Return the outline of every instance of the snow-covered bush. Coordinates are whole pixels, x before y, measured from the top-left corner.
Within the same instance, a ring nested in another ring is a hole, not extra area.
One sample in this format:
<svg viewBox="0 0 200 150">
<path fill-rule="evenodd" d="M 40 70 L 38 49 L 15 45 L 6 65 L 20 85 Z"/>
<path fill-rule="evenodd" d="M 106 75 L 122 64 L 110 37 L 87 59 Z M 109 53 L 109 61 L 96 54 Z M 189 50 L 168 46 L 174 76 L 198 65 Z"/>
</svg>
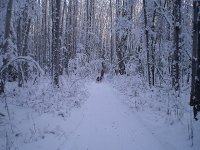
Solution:
<svg viewBox="0 0 200 150">
<path fill-rule="evenodd" d="M 99 74 L 102 67 L 102 62 L 104 63 L 106 71 L 105 69 L 105 71 L 108 72 L 109 68 L 108 63 L 105 63 L 107 62 L 101 59 L 93 60 L 92 61 L 88 63 L 86 59 L 87 59 L 86 55 L 85 55 L 81 53 L 80 53 L 78 54 L 77 54 L 76 58 L 69 61 L 69 74 L 72 75 L 74 74 L 82 78 L 94 78 Z"/>
<path fill-rule="evenodd" d="M 24 88 L 18 88 L 16 83 L 8 83 L 8 85 L 6 88 L 5 94 L 7 95 L 7 100 L 9 104 L 17 105 L 18 106 L 31 108 L 38 112 L 45 113 L 58 113 L 62 112 L 63 114 L 68 113 L 68 112 L 73 106 L 78 105 L 84 100 L 85 95 L 86 91 L 85 91 L 83 82 L 74 76 L 72 79 L 72 77 L 62 76 L 60 79 L 60 88 L 54 88 L 52 84 L 51 80 L 52 79 L 43 77 L 37 79 L 36 84 L 33 80 L 24 85 Z"/>
<path fill-rule="evenodd" d="M 190 108 L 188 104 L 189 102 L 189 85 L 185 86 L 185 90 L 180 93 L 180 97 L 178 98 L 173 88 L 167 85 L 163 85 L 159 87 L 152 87 L 150 88 L 147 82 L 138 75 L 135 75 L 134 72 L 129 75 L 118 76 L 114 76 L 114 77 L 109 79 L 110 82 L 120 91 L 127 97 L 125 101 L 123 101 L 129 105 L 129 107 L 133 108 L 138 111 L 139 110 L 149 110 L 163 114 L 164 114 L 166 120 L 170 123 L 172 123 L 177 120 L 185 119 L 185 118 L 187 114 L 187 118 L 189 118 L 188 113 L 189 115 Z"/>
<path fill-rule="evenodd" d="M 87 97 L 87 91 L 84 85 L 85 80 L 78 78 L 75 76 L 60 76 L 60 88 L 54 88 L 51 78 L 45 77 L 41 77 L 34 80 L 30 80 L 21 88 L 18 87 L 16 82 L 8 82 L 6 87 L 5 92 L 0 98 L 0 147 L 4 150 L 10 147 L 11 149 L 15 147 L 19 147 L 18 142 L 22 144 L 30 143 L 38 141 L 44 139 L 48 135 L 58 136 L 62 136 L 63 132 L 53 127 L 49 127 L 48 123 L 50 123 L 53 116 L 59 119 L 64 121 L 70 114 L 72 108 L 79 108 L 84 101 Z M 49 120 L 44 116 L 48 116 L 50 121 L 43 123 L 40 119 L 36 125 L 34 120 L 43 118 Z M 7 107 L 5 110 L 5 100 L 7 103 Z"/>
</svg>

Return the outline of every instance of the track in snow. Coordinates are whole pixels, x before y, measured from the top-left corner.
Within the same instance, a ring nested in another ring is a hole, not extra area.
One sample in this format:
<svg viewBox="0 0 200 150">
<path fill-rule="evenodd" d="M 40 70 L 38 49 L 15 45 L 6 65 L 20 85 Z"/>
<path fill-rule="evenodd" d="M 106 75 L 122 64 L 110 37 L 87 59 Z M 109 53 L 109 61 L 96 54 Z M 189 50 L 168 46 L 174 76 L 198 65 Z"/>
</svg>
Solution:
<svg viewBox="0 0 200 150">
<path fill-rule="evenodd" d="M 167 148 L 147 130 L 143 124 L 139 121 L 138 117 L 125 106 L 121 101 L 116 91 L 106 83 L 91 83 L 88 87 L 90 95 L 89 98 L 81 108 L 72 113 L 72 114 L 68 121 L 70 123 L 65 127 L 69 129 L 67 140 L 61 145 L 59 149 L 72 150 L 167 150 Z"/>
</svg>

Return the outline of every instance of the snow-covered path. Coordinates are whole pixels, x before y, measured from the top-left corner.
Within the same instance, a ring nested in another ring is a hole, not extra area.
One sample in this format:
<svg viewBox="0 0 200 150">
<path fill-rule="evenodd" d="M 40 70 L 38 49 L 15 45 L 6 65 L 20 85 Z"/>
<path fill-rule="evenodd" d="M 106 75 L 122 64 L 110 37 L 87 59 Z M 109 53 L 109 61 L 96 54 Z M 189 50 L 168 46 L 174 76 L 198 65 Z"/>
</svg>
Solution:
<svg viewBox="0 0 200 150">
<path fill-rule="evenodd" d="M 119 94 L 108 84 L 104 83 L 91 83 L 88 87 L 90 95 L 89 99 L 86 102 L 81 108 L 73 112 L 71 116 L 67 122 L 66 128 L 68 128 L 67 138 L 60 147 L 60 149 L 71 150 L 164 150 L 169 149 L 159 142 L 159 141 L 140 121 L 137 116 L 132 112 L 121 102 Z"/>
</svg>

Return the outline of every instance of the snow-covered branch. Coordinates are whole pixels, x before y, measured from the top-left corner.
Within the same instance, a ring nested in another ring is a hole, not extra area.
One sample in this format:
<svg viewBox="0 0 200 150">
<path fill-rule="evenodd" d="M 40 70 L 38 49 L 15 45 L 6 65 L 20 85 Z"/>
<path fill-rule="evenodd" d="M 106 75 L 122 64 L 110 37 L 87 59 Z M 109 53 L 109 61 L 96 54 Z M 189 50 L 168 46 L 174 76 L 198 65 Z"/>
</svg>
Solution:
<svg viewBox="0 0 200 150">
<path fill-rule="evenodd" d="M 0 72 L 1 73 L 11 64 L 15 62 L 19 62 L 24 61 L 30 63 L 32 63 L 37 70 L 38 70 L 40 74 L 44 74 L 44 72 L 42 68 L 40 66 L 32 57 L 28 56 L 20 56 L 16 57 L 12 59 L 5 65 L 1 67 Z"/>
</svg>

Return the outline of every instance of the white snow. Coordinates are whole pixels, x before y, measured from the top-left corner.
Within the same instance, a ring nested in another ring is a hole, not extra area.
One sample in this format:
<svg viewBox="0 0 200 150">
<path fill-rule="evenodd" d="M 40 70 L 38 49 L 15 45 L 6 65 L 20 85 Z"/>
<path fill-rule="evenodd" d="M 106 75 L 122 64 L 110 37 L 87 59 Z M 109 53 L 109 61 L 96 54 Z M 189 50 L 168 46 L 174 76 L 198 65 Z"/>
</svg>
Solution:
<svg viewBox="0 0 200 150">
<path fill-rule="evenodd" d="M 187 138 L 187 129 L 179 122 L 172 124 L 165 122 L 165 119 L 162 119 L 163 116 L 155 113 L 149 109 L 145 111 L 137 111 L 132 107 L 128 107 L 126 100 L 127 97 L 114 88 L 113 88 L 111 84 L 104 81 L 100 83 L 91 82 L 93 83 L 86 83 L 89 94 L 87 101 L 80 106 L 82 107 L 75 107 L 71 112 L 69 117 L 64 117 L 60 116 L 55 113 L 44 113 L 40 114 L 28 108 L 17 107 L 13 105 L 9 105 L 12 114 L 15 114 L 15 118 L 12 122 L 19 132 L 17 136 L 13 137 L 15 145 L 19 150 L 87 150 L 199 150 L 198 146 L 191 147 L 190 142 Z M 0 144 L 7 141 L 4 139 L 1 140 Z M 0 112 L 5 114 L 7 112 Z"/>
<path fill-rule="evenodd" d="M 74 121 L 70 120 L 69 123 L 77 128 L 73 128 L 71 133 L 74 133 L 66 141 L 64 145 L 59 149 L 82 150 L 130 150 L 134 149 L 141 150 L 168 150 L 168 147 L 165 147 L 144 125 L 137 116 L 123 104 L 121 103 L 120 99 L 120 95 L 111 87 L 105 83 L 99 84 L 93 83 L 89 85 L 90 97 L 78 113 L 72 114 L 71 118 L 75 120 L 80 119 L 75 126 Z"/>
</svg>

